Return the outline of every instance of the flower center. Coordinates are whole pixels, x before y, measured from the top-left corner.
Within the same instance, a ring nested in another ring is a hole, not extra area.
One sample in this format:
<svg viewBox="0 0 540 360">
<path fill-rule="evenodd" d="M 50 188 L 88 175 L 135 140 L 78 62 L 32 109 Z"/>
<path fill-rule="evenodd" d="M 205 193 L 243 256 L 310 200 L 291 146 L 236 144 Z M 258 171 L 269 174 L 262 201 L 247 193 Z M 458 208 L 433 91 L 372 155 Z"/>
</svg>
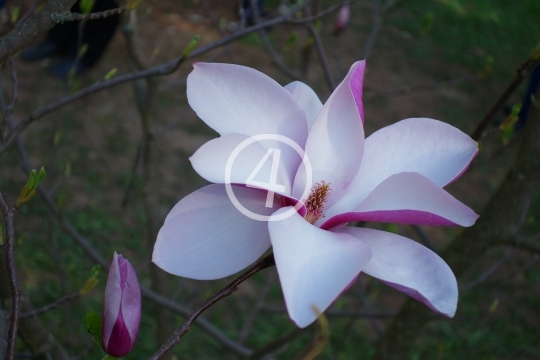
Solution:
<svg viewBox="0 0 540 360">
<path fill-rule="evenodd" d="M 311 189 L 311 191 L 308 197 L 304 202 L 307 211 L 305 219 L 312 224 L 324 216 L 323 212 L 325 204 L 327 201 L 332 191 L 328 182 L 328 184 L 323 181 L 319 182 L 321 183 L 316 183 Z"/>
</svg>

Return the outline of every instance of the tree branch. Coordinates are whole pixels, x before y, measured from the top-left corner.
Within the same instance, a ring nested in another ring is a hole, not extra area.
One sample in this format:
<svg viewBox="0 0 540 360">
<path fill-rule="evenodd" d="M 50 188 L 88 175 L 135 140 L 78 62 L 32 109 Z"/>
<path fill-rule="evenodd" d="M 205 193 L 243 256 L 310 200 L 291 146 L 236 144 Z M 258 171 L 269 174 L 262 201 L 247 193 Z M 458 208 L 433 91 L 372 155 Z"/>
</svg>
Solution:
<svg viewBox="0 0 540 360">
<path fill-rule="evenodd" d="M 510 97 L 527 76 L 535 67 L 540 65 L 540 57 L 536 59 L 532 57 L 518 67 L 514 78 L 507 87 L 482 120 L 477 126 L 471 135 L 471 138 L 477 141 L 481 138 L 485 130 L 493 120 L 497 114 L 506 103 Z"/>
<path fill-rule="evenodd" d="M 76 13 L 54 13 L 50 15 L 51 19 L 56 23 L 62 23 L 70 21 L 84 21 L 102 19 L 111 16 L 120 14 L 127 10 L 125 5 L 121 7 L 100 12 L 86 14 Z"/>
<path fill-rule="evenodd" d="M 51 310 L 58 308 L 62 303 L 79 298 L 82 294 L 80 292 L 76 292 L 62 297 L 57 300 L 56 301 L 45 306 L 39 309 L 28 311 L 20 314 L 20 319 L 25 319 L 33 317 L 38 316 Z"/>
<path fill-rule="evenodd" d="M 23 48 L 29 45 L 46 31 L 53 27 L 56 23 L 51 19 L 51 14 L 57 13 L 68 12 L 76 0 L 52 0 L 39 11 L 39 12 L 28 19 L 0 39 L 0 63 L 2 63 Z"/>
<path fill-rule="evenodd" d="M 118 76 L 112 79 L 98 82 L 84 89 L 78 91 L 58 101 L 38 109 L 33 112 L 27 117 L 16 125 L 5 140 L 0 147 L 0 154 L 9 148 L 17 136 L 30 124 L 34 121 L 75 101 L 82 99 L 91 94 L 120 84 L 152 76 L 163 76 L 173 73 L 185 60 L 190 59 L 203 54 L 214 49 L 228 44 L 250 33 L 258 31 L 285 22 L 298 11 L 309 4 L 311 0 L 306 0 L 303 4 L 283 15 L 240 30 L 228 36 L 226 36 L 212 43 L 194 49 L 187 58 L 180 56 L 155 67 L 139 71 Z"/>
<path fill-rule="evenodd" d="M 250 277 L 262 270 L 275 265 L 273 253 L 260 259 L 251 267 L 237 278 L 199 305 L 196 309 L 192 311 L 184 322 L 174 333 L 148 360 L 155 360 L 159 359 L 175 345 L 179 343 L 184 335 L 188 332 L 191 325 L 204 311 L 220 300 L 232 294 L 236 290 L 239 285 Z"/>
<path fill-rule="evenodd" d="M 11 304 L 10 325 L 8 337 L 7 352 L 6 352 L 8 360 L 13 360 L 15 357 L 15 352 L 19 319 L 21 295 L 17 275 L 14 254 L 14 244 L 15 240 L 14 235 L 14 229 L 13 220 L 15 208 L 9 208 L 4 199 L 0 192 L 0 209 L 3 214 L 6 231 L 5 243 L 1 246 L 4 252 L 11 292 Z"/>
<path fill-rule="evenodd" d="M 528 207 L 531 199 L 540 188 L 540 121 L 540 117 L 537 110 L 536 117 L 530 117 L 523 132 L 523 139 L 520 152 L 515 162 L 498 190 L 480 213 L 480 218 L 474 226 L 466 229 L 459 235 L 441 255 L 458 279 L 489 247 L 502 243 L 510 244 L 511 239 L 516 235 L 516 225 L 522 222 L 524 212 Z M 379 342 L 375 360 L 399 359 L 410 349 L 417 335 L 430 319 L 430 311 L 422 304 L 416 300 L 408 299 L 389 327 L 384 337 Z"/>
</svg>

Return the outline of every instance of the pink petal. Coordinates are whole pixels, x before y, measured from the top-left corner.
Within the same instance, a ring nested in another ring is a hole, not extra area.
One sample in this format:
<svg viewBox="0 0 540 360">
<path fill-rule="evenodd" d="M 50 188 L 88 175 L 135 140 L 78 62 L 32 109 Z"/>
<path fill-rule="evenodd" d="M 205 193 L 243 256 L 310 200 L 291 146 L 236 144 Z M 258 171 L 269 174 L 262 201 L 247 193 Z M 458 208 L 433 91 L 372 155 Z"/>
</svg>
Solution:
<svg viewBox="0 0 540 360">
<path fill-rule="evenodd" d="M 460 202 L 447 192 L 419 173 L 405 172 L 391 176 L 382 182 L 355 208 L 351 211 L 339 214 L 338 203 L 333 208 L 328 210 L 327 219 L 320 227 L 324 229 L 331 229 L 341 224 L 351 221 L 363 221 L 386 222 L 427 225 L 451 225 L 472 226 L 478 217 L 472 210 Z"/>
<path fill-rule="evenodd" d="M 246 185 L 251 175 L 266 155 L 267 151 L 260 142 L 254 142 L 239 151 L 235 151 L 235 149 L 241 149 L 242 144 L 248 144 L 249 136 L 236 133 L 231 133 L 212 140 L 200 147 L 190 159 L 191 162 L 196 172 L 205 179 L 211 182 L 216 183 L 242 184 Z M 290 195 L 291 188 L 290 183 L 286 182 L 289 178 L 287 175 L 282 176 L 281 172 L 287 172 L 282 167 L 277 171 L 275 182 L 270 185 L 273 163 L 272 164 L 273 154 L 263 163 L 261 168 L 257 171 L 254 179 L 259 182 L 258 188 L 262 188 L 274 190 L 273 186 L 276 184 L 283 187 L 284 191 L 274 191 L 283 194 Z M 226 169 L 231 154 L 235 157 L 230 161 L 229 178 L 226 177 Z M 280 155 L 280 164 L 284 165 Z"/>
<path fill-rule="evenodd" d="M 374 133 L 366 139 L 362 165 L 356 177 L 341 201 L 349 204 L 340 204 L 342 208 L 356 206 L 379 184 L 391 175 L 403 172 L 417 172 L 425 176 L 438 186 L 443 187 L 461 175 L 477 153 L 477 143 L 458 129 L 448 124 L 435 120 L 423 118 L 412 118 L 397 122 Z"/>
<path fill-rule="evenodd" d="M 311 129 L 323 105 L 316 93 L 307 85 L 299 81 L 295 81 L 290 83 L 284 87 L 288 91 L 289 91 L 303 110 L 306 116 L 309 131 Z"/>
<path fill-rule="evenodd" d="M 120 312 L 122 298 L 121 279 L 118 254 L 115 252 L 110 266 L 105 293 L 106 304 L 104 308 L 103 324 L 102 339 L 104 344 L 108 344 L 111 334 Z"/>
<path fill-rule="evenodd" d="M 222 135 L 233 133 L 240 133 L 249 136 L 261 134 L 277 134 L 285 136 L 304 148 L 307 137 L 307 125 L 304 113 L 291 94 L 275 81 L 257 70 L 242 66 L 229 64 L 207 63 L 196 63 L 187 80 L 187 95 L 190 106 L 205 123 Z M 301 160 L 291 147 L 281 142 L 276 141 L 267 148 L 277 148 L 282 150 L 282 157 L 283 165 L 288 174 L 295 174 Z"/>
<path fill-rule="evenodd" d="M 317 319 L 317 312 L 313 310 L 314 305 L 319 312 L 324 312 L 358 274 L 369 260 L 371 256 L 369 247 L 360 241 L 346 234 L 339 234 L 321 230 L 309 223 L 295 212 L 294 214 L 280 221 L 272 221 L 268 223 L 276 264 L 288 311 L 290 317 L 299 327 L 304 328 Z M 277 211 L 273 216 L 278 216 L 289 209 L 284 208 Z"/>
<path fill-rule="evenodd" d="M 124 322 L 133 344 L 135 343 L 139 327 L 141 315 L 141 294 L 138 279 L 135 271 L 132 265 L 125 259 L 127 270 L 126 279 L 122 297 L 122 313 Z"/>
<path fill-rule="evenodd" d="M 252 263 L 266 251 L 270 245 L 267 222 L 253 220 L 237 210 L 228 197 L 224 185 L 213 184 L 198 190 L 182 199 L 170 212 L 158 235 L 153 254 L 153 262 L 164 270 L 175 275 L 201 280 L 222 278 L 238 272 Z M 266 192 L 242 187 L 232 186 L 239 203 L 249 210 L 262 215 L 270 215 L 279 208 L 278 201 L 274 201 L 272 209 L 265 207 Z"/>
<path fill-rule="evenodd" d="M 354 64 L 343 81 L 332 94 L 320 112 L 309 134 L 306 146 L 306 155 L 310 160 L 313 170 L 313 183 L 319 183 L 323 181 L 331 184 L 332 192 L 327 204 L 329 206 L 342 196 L 356 175 L 361 165 L 364 142 L 362 92 L 362 84 L 365 67 L 365 61 L 361 61 Z M 299 198 L 307 185 L 311 188 L 311 184 L 306 185 L 306 172 L 304 167 L 300 167 L 295 179 L 293 187 L 293 196 Z"/>
<path fill-rule="evenodd" d="M 343 227 L 338 232 L 348 234 L 364 242 L 371 248 L 373 255 L 368 264 L 363 268 L 363 272 L 376 278 L 418 300 L 424 302 L 430 309 L 449 317 L 453 317 L 456 311 L 458 295 L 457 281 L 451 269 L 439 256 L 427 248 L 416 242 L 401 236 L 381 231 L 364 228 Z"/>
</svg>

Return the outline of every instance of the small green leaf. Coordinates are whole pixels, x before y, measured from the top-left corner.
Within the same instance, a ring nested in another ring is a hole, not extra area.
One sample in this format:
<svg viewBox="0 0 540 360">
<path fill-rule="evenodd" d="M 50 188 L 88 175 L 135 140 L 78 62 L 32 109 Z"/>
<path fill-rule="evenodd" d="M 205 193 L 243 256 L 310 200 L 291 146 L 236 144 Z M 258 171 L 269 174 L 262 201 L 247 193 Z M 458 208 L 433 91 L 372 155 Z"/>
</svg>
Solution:
<svg viewBox="0 0 540 360">
<path fill-rule="evenodd" d="M 431 13 L 427 13 L 423 16 L 422 21 L 422 25 L 420 30 L 420 34 L 423 35 L 425 35 L 430 32 L 434 22 L 434 15 Z"/>
<path fill-rule="evenodd" d="M 485 62 L 484 67 L 481 72 L 481 73 L 483 77 L 486 77 L 491 73 L 492 67 L 494 60 L 492 56 L 487 56 Z"/>
<path fill-rule="evenodd" d="M 112 69 L 105 75 L 104 79 L 106 80 L 109 80 L 114 77 L 117 71 L 117 68 L 116 67 Z"/>
<path fill-rule="evenodd" d="M 82 14 L 87 14 L 91 13 L 95 3 L 95 0 L 81 0 L 79 6 L 80 10 Z"/>
<path fill-rule="evenodd" d="M 531 58 L 532 60 L 536 60 L 540 59 L 540 41 L 538 44 L 533 50 L 531 54 Z"/>
<path fill-rule="evenodd" d="M 513 126 L 519 119 L 519 114 L 521 110 L 521 103 L 520 103 L 513 105 L 510 115 L 499 125 L 499 129 L 501 130 L 505 130 Z"/>
<path fill-rule="evenodd" d="M 186 47 L 182 55 L 183 57 L 187 57 L 193 51 L 197 44 L 200 39 L 200 35 L 199 34 L 195 34 L 197 35 L 194 35 Z"/>
<path fill-rule="evenodd" d="M 126 6 L 126 10 L 131 10 L 137 7 L 142 1 L 143 0 L 129 0 L 128 4 Z"/>
<path fill-rule="evenodd" d="M 93 310 L 89 309 L 84 319 L 84 325 L 86 330 L 91 334 L 98 345 L 101 349 L 102 327 L 102 320 L 100 316 L 96 313 Z"/>
<path fill-rule="evenodd" d="M 16 22 L 19 17 L 20 13 L 20 6 L 16 6 L 12 8 L 10 16 L 11 18 L 11 22 L 14 23 Z"/>
<path fill-rule="evenodd" d="M 81 58 L 87 53 L 89 45 L 87 43 L 83 43 L 80 48 L 78 53 L 78 57 Z"/>
<path fill-rule="evenodd" d="M 91 277 L 97 279 L 100 273 L 101 269 L 101 268 L 99 264 L 97 264 L 93 266 L 91 270 Z"/>
<path fill-rule="evenodd" d="M 491 313 L 495 311 L 497 308 L 499 304 L 499 299 L 495 299 L 491 305 L 490 306 L 488 311 Z"/>
<path fill-rule="evenodd" d="M 41 181 L 46 177 L 46 173 L 43 166 L 38 174 L 34 168 L 30 173 L 26 184 L 23 188 L 16 202 L 17 207 L 30 200 L 35 194 L 37 188 Z"/>
</svg>

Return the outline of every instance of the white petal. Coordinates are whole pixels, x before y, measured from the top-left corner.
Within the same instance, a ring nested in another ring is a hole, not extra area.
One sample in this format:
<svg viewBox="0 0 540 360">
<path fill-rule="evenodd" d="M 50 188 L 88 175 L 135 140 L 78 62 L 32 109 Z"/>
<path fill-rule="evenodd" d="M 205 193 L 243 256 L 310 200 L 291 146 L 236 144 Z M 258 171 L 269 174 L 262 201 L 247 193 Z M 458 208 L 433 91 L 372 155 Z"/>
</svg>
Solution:
<svg viewBox="0 0 540 360">
<path fill-rule="evenodd" d="M 362 91 L 362 84 L 365 67 L 365 60 L 354 64 L 345 78 L 332 94 L 320 112 L 309 134 L 306 146 L 306 155 L 309 159 L 313 170 L 313 183 L 319 183 L 323 181 L 331 184 L 332 193 L 326 205 L 329 206 L 341 197 L 356 175 L 360 167 L 363 152 L 364 140 L 364 133 L 362 119 L 363 106 L 361 101 Z M 293 196 L 299 198 L 306 187 L 313 184 L 306 184 L 306 174 L 305 167 L 300 167 L 295 179 L 293 187 Z"/>
<path fill-rule="evenodd" d="M 433 310 L 446 316 L 453 317 L 457 308 L 458 294 L 457 281 L 449 266 L 436 254 L 419 243 L 398 235 L 376 230 L 363 228 L 343 227 L 338 232 L 349 234 L 363 241 L 371 248 L 373 255 L 368 264 L 363 268 L 363 272 L 379 279 L 391 286 L 424 303 Z"/>
<path fill-rule="evenodd" d="M 273 156 L 273 152 L 267 156 L 268 151 L 258 142 L 254 142 L 240 150 L 235 152 L 235 149 L 240 149 L 242 144 L 250 138 L 246 135 L 235 133 L 231 133 L 212 140 L 206 143 L 197 150 L 190 160 L 196 172 L 201 176 L 207 180 L 214 183 L 221 183 L 244 184 L 250 187 L 254 187 L 249 180 L 251 176 L 258 183 L 257 188 L 262 188 L 271 190 L 286 195 L 290 195 L 290 184 L 285 183 L 286 176 L 282 176 L 278 164 L 276 164 L 277 170 L 275 181 L 272 181 Z M 226 176 L 227 164 L 231 155 L 233 155 L 228 172 L 229 177 Z M 284 189 L 280 191 L 275 188 L 276 185 Z M 285 171 L 282 167 L 281 171 Z"/>
<path fill-rule="evenodd" d="M 316 118 L 323 106 L 323 105 L 316 93 L 307 85 L 302 82 L 298 81 L 294 81 L 285 86 L 284 88 L 291 93 L 294 98 L 304 111 L 307 121 L 309 131 L 312 127 L 314 122 L 315 122 Z"/>
<path fill-rule="evenodd" d="M 299 327 L 304 328 L 317 319 L 317 311 L 324 312 L 351 282 L 356 278 L 371 256 L 370 248 L 362 242 L 346 234 L 340 234 L 322 230 L 312 225 L 296 213 L 280 221 L 272 221 L 268 223 L 276 264 L 288 311 L 290 317 Z M 284 208 L 277 211 L 273 216 L 278 216 L 289 208 Z"/>
<path fill-rule="evenodd" d="M 342 200 L 348 203 L 349 208 L 358 204 L 380 183 L 393 174 L 404 172 L 417 172 L 423 175 L 440 187 L 447 185 L 461 175 L 477 153 L 477 143 L 458 129 L 448 124 L 435 120 L 423 118 L 412 118 L 397 122 L 376 132 L 367 138 L 365 142 L 364 155 L 361 168 Z"/>
<path fill-rule="evenodd" d="M 159 232 L 153 254 L 153 262 L 162 269 L 175 275 L 196 279 L 215 279 L 225 277 L 241 270 L 252 263 L 271 246 L 266 222 L 253 220 L 237 210 L 228 198 L 224 185 L 213 184 L 198 190 L 182 199 L 170 212 Z M 257 214 L 270 215 L 278 208 L 275 200 L 273 208 L 265 208 L 266 192 L 233 186 L 236 197 L 243 206 Z"/>
<path fill-rule="evenodd" d="M 366 221 L 429 225 L 451 225 L 472 226 L 479 216 L 447 192 L 419 173 L 405 172 L 391 176 L 379 184 L 357 207 L 349 211 L 341 208 L 336 204 L 326 212 L 324 222 L 320 221 L 322 229 L 331 229 L 339 225 L 352 221 Z"/>
<path fill-rule="evenodd" d="M 307 137 L 307 123 L 304 112 L 289 92 L 271 78 L 254 69 L 238 65 L 211 63 L 194 63 L 194 69 L 187 78 L 187 95 L 189 104 L 203 121 L 222 135 L 232 133 L 240 133 L 250 136 L 262 134 L 282 135 L 297 143 L 303 150 Z M 266 147 L 281 149 L 283 165 L 291 177 L 290 182 L 302 160 L 290 146 L 278 141 Z"/>
</svg>

